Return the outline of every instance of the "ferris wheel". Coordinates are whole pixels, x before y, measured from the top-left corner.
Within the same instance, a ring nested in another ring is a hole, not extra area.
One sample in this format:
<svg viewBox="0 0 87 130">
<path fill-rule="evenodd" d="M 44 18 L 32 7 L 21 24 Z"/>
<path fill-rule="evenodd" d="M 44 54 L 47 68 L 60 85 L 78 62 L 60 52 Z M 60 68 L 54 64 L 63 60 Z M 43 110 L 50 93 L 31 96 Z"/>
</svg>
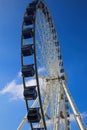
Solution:
<svg viewBox="0 0 87 130">
<path fill-rule="evenodd" d="M 47 5 L 44 0 L 35 0 L 27 6 L 24 16 L 22 27 L 21 48 L 21 53 L 22 73 L 23 80 L 24 94 L 23 92 L 26 105 L 27 113 L 25 117 L 19 126 L 17 130 L 21 130 L 25 122 L 28 121 L 29 123 L 29 128 L 32 130 L 70 130 L 69 124 L 70 126 L 69 116 L 70 118 L 69 108 L 71 107 L 78 125 L 81 130 L 86 130 L 83 123 L 80 115 L 78 112 L 72 99 L 66 84 L 67 77 L 63 67 L 63 61 L 61 53 L 60 45 L 57 33 L 49 10 Z"/>
</svg>

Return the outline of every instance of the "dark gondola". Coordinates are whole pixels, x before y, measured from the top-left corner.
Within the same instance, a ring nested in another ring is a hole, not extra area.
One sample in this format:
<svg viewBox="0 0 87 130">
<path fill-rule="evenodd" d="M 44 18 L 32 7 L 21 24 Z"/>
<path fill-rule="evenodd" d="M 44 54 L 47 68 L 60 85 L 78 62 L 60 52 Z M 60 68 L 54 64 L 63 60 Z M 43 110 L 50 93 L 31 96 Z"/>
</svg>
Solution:
<svg viewBox="0 0 87 130">
<path fill-rule="evenodd" d="M 35 72 L 33 63 L 32 65 L 24 65 L 22 68 L 22 75 L 25 77 L 29 77 L 34 76 Z"/>
<path fill-rule="evenodd" d="M 36 86 L 32 86 L 24 88 L 24 92 L 23 95 L 24 93 L 24 98 L 27 100 L 34 100 L 38 97 L 37 96 Z"/>
<path fill-rule="evenodd" d="M 29 56 L 33 54 L 34 52 L 34 44 L 30 44 L 26 45 L 23 45 L 21 49 L 22 51 L 22 55 L 25 56 Z"/>
<path fill-rule="evenodd" d="M 29 108 L 28 115 L 27 113 L 27 118 L 30 123 L 38 123 L 40 121 L 41 117 L 40 113 L 39 112 L 39 108 Z"/>
<path fill-rule="evenodd" d="M 34 33 L 33 32 L 33 28 L 25 28 L 24 30 L 23 28 L 22 35 L 24 39 L 31 38 L 33 37 Z"/>
</svg>

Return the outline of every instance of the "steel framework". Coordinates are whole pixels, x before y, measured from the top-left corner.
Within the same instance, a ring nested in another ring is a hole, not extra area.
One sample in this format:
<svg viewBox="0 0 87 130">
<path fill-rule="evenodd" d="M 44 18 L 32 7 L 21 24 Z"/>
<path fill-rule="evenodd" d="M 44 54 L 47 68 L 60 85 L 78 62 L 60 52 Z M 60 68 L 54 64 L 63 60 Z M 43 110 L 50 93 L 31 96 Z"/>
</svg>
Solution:
<svg viewBox="0 0 87 130">
<path fill-rule="evenodd" d="M 21 48 L 21 54 L 22 72 L 24 91 L 24 97 L 26 105 L 27 111 L 27 113 L 17 129 L 17 130 L 21 130 L 27 120 L 30 124 L 30 128 L 33 130 L 70 130 L 69 124 L 70 126 L 69 116 L 70 118 L 69 108 L 71 107 L 77 123 L 80 129 L 81 130 L 86 130 L 86 129 L 79 113 L 76 107 L 66 84 L 67 77 L 63 67 L 63 60 L 61 54 L 60 44 L 59 42 L 57 33 L 55 29 L 54 23 L 47 5 L 44 0 L 36 0 L 31 3 L 30 3 L 26 9 L 22 26 Z M 32 84 L 29 83 L 32 81 Z"/>
</svg>

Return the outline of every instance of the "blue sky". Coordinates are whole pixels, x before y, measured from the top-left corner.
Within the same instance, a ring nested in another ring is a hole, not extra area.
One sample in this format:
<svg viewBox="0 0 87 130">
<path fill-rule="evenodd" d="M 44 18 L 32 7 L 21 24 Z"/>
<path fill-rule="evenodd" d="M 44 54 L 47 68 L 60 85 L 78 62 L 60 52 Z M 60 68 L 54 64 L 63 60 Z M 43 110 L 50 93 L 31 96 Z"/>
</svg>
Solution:
<svg viewBox="0 0 87 130">
<path fill-rule="evenodd" d="M 21 79 L 19 73 L 21 69 L 20 48 L 21 32 L 21 28 L 23 17 L 24 12 L 26 8 L 26 7 L 31 0 L 0 0 L 0 130 L 16 130 L 20 122 L 26 113 L 25 103 L 21 99 L 20 100 L 21 96 L 20 94 L 16 95 L 18 91 L 18 88 L 21 87 Z M 64 62 L 64 66 L 67 74 L 68 76 L 68 86 L 80 112 L 84 114 L 84 120 L 86 125 L 87 123 L 87 100 L 86 102 L 87 96 L 87 64 L 87 1 L 85 0 L 54 0 L 46 0 L 47 4 L 48 4 L 53 18 L 55 22 L 55 26 L 58 33 L 59 38 Z M 75 130 L 78 130 L 78 128 L 75 128 Z M 27 127 L 27 123 L 26 126 L 24 127 Z"/>
</svg>

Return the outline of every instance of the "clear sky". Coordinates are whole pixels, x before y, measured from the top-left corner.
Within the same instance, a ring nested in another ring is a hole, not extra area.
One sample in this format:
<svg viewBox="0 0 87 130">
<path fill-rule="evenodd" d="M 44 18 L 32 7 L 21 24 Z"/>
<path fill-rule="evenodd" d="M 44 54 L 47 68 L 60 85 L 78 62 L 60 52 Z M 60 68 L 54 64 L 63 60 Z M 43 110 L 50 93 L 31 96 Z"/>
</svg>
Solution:
<svg viewBox="0 0 87 130">
<path fill-rule="evenodd" d="M 24 12 L 26 8 L 26 6 L 32 1 L 30 0 L 0 0 L 0 130 L 16 130 L 20 122 L 26 113 L 25 103 L 22 99 L 21 92 L 22 90 L 20 89 L 22 85 L 21 84 L 20 72 L 21 68 L 20 46 L 21 34 L 21 28 Z M 66 72 L 68 76 L 68 86 L 70 90 L 74 100 L 79 110 L 83 116 L 86 125 L 87 123 L 87 71 L 87 0 L 46 0 L 47 3 L 49 7 L 53 18 L 55 22 L 55 26 L 59 36 L 64 63 L 64 65 Z M 73 130 L 78 130 L 78 128 L 73 128 Z M 27 130 L 26 128 L 24 129 Z"/>
</svg>

